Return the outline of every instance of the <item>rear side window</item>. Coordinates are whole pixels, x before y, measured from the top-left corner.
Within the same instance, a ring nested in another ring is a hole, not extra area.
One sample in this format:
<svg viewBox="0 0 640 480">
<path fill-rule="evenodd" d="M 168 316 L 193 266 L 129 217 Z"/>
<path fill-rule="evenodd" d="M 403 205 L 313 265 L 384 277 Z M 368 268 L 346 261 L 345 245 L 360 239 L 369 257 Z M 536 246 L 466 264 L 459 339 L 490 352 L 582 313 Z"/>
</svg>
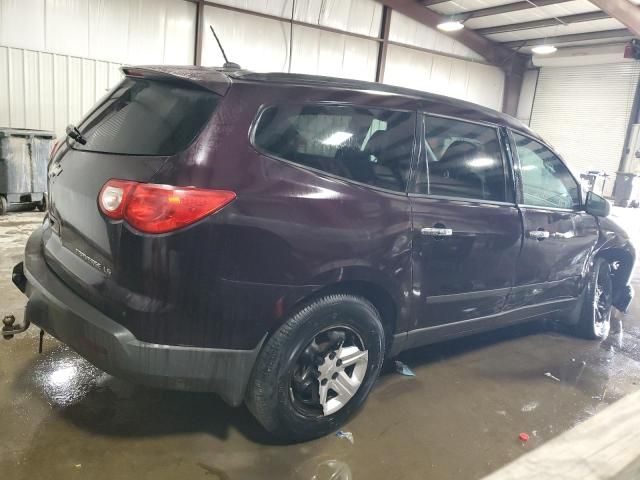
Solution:
<svg viewBox="0 0 640 480">
<path fill-rule="evenodd" d="M 429 194 L 492 201 L 505 201 L 506 183 L 502 152 L 497 128 L 451 119 L 427 116 L 425 120 L 428 172 L 428 186 L 419 181 L 417 185 L 423 194 L 426 186 Z"/>
<path fill-rule="evenodd" d="M 316 169 L 347 179 L 377 187 L 404 192 L 409 178 L 414 140 L 415 113 L 345 106 L 295 105 L 271 106 L 263 111 L 255 128 L 254 141 L 256 148 L 266 153 L 303 166 Z"/>
<path fill-rule="evenodd" d="M 210 118 L 217 105 L 219 96 L 206 90 L 187 86 L 143 79 L 126 78 L 111 93 L 107 98 L 80 126 L 80 131 L 87 141 L 86 145 L 75 143 L 74 148 L 91 151 L 137 155 L 173 155 L 185 149 L 196 137 Z"/>
</svg>

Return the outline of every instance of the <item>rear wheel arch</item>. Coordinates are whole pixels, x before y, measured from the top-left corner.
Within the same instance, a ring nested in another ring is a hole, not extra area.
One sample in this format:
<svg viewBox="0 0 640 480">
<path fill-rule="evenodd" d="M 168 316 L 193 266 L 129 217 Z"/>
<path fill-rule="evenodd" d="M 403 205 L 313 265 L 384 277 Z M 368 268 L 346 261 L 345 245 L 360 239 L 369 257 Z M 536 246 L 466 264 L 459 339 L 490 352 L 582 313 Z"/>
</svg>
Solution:
<svg viewBox="0 0 640 480">
<path fill-rule="evenodd" d="M 320 298 L 335 294 L 346 294 L 361 297 L 371 303 L 380 314 L 388 345 L 393 338 L 397 324 L 398 310 L 397 304 L 390 292 L 382 286 L 372 282 L 360 280 L 346 280 L 346 281 L 330 284 L 315 291 L 311 294 L 297 302 L 289 312 L 282 317 L 287 318 L 291 315 Z"/>
</svg>

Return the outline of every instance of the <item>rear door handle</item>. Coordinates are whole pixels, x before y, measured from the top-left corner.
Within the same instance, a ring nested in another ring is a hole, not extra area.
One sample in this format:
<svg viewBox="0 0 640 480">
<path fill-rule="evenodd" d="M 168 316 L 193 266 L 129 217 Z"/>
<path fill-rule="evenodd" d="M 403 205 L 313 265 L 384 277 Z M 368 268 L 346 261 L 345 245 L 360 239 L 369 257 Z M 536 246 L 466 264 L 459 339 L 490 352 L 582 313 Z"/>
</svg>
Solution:
<svg viewBox="0 0 640 480">
<path fill-rule="evenodd" d="M 439 237 L 450 236 L 453 234 L 452 229 L 444 228 L 430 227 L 426 227 L 421 229 L 421 234 L 427 236 Z"/>
<path fill-rule="evenodd" d="M 532 230 L 528 232 L 529 237 L 538 240 L 543 240 L 549 238 L 550 234 L 548 231 L 544 230 Z"/>
</svg>

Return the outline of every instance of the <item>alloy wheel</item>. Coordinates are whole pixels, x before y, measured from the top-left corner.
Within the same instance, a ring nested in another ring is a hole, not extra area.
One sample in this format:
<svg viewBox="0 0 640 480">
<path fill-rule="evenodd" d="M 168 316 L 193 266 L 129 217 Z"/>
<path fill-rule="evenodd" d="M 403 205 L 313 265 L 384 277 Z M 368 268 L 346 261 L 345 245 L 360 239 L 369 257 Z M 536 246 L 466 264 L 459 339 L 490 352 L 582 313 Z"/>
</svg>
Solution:
<svg viewBox="0 0 640 480">
<path fill-rule="evenodd" d="M 311 340 L 299 356 L 292 374 L 290 391 L 294 406 L 304 414 L 310 416 L 326 416 L 334 414 L 346 405 L 358 391 L 366 375 L 368 364 L 368 352 L 360 336 L 349 327 L 341 326 L 322 331 Z"/>
</svg>

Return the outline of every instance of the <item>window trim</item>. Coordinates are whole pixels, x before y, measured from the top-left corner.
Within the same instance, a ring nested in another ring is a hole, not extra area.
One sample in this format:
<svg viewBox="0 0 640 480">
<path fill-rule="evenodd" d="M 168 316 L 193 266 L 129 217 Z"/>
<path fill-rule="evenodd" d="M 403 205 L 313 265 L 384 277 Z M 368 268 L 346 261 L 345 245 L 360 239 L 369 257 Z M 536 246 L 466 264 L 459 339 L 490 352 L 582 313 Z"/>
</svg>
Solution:
<svg viewBox="0 0 640 480">
<path fill-rule="evenodd" d="M 365 105 L 346 102 L 324 101 L 316 102 L 281 102 L 277 103 L 261 104 L 254 116 L 248 131 L 248 138 L 251 148 L 260 155 L 318 175 L 326 178 L 330 180 L 336 180 L 351 185 L 359 186 L 385 193 L 407 197 L 416 171 L 417 143 L 417 120 L 418 111 L 409 109 L 393 109 L 371 105 Z M 414 115 L 413 145 L 411 151 L 409 174 L 404 191 L 393 190 L 361 182 L 343 177 L 321 170 L 294 162 L 264 150 L 255 143 L 255 133 L 261 118 L 265 111 L 272 107 L 287 106 L 330 106 L 343 107 L 366 108 L 401 113 L 410 113 Z"/>
<path fill-rule="evenodd" d="M 513 165 L 514 177 L 517 177 L 517 187 L 516 202 L 520 207 L 532 209 L 531 208 L 554 211 L 578 213 L 584 211 L 584 206 L 582 196 L 582 186 L 564 160 L 551 146 L 544 141 L 525 132 L 515 130 L 511 128 L 507 128 L 508 134 L 510 140 L 512 153 L 517 164 L 518 168 Z M 579 206 L 576 208 L 567 208 L 533 205 L 524 203 L 523 190 L 523 185 L 521 173 L 521 161 L 517 150 L 517 146 L 515 138 L 516 134 L 535 142 L 548 149 L 560 162 L 565 168 L 577 186 Z"/>
<path fill-rule="evenodd" d="M 421 129 L 418 133 L 420 149 L 419 154 L 414 162 L 416 172 L 412 177 L 409 194 L 413 197 L 420 198 L 431 198 L 445 200 L 465 201 L 482 204 L 509 206 L 513 206 L 517 205 L 517 191 L 511 183 L 509 178 L 515 178 L 508 148 L 508 144 L 503 137 L 503 130 L 505 126 L 497 123 L 475 120 L 471 120 L 449 115 L 434 113 L 422 109 L 417 111 L 420 116 L 419 121 L 415 125 Z M 428 162 L 426 155 L 427 150 L 426 145 L 426 117 L 433 117 L 477 125 L 494 129 L 498 140 L 502 162 L 504 179 L 504 190 L 505 200 L 501 201 L 484 199 L 473 197 L 465 197 L 431 194 L 433 193 L 421 193 L 416 191 L 415 179 L 421 162 L 423 162 L 427 178 L 427 188 L 429 192 L 431 188 L 431 183 Z M 512 201 L 507 200 L 511 194 Z"/>
</svg>

